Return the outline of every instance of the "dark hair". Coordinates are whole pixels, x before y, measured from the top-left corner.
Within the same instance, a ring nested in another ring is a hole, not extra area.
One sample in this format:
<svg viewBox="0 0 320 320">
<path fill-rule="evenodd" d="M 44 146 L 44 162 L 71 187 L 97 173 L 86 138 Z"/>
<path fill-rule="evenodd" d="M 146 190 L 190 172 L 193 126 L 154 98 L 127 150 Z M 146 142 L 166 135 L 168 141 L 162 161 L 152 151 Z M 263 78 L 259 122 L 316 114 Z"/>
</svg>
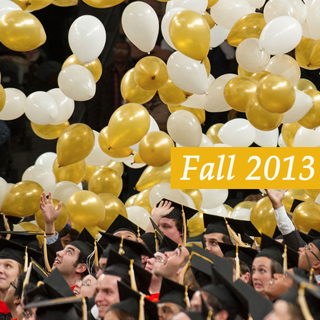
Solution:
<svg viewBox="0 0 320 320">
<path fill-rule="evenodd" d="M 169 218 L 175 221 L 175 224 L 178 231 L 182 234 L 184 234 L 183 221 L 182 219 L 179 219 Z M 188 239 L 189 235 L 189 231 L 187 225 L 186 227 L 187 237 Z"/>
<path fill-rule="evenodd" d="M 207 292 L 208 296 L 207 302 L 208 306 L 210 306 L 213 310 L 213 314 L 215 315 L 221 311 L 224 310 L 223 305 L 219 299 L 211 294 Z"/>
<path fill-rule="evenodd" d="M 278 262 L 272 259 L 270 259 L 271 261 L 271 270 L 272 278 L 274 274 L 277 273 L 283 274 L 283 269 L 282 265 Z"/>
<path fill-rule="evenodd" d="M 71 242 L 76 240 L 78 238 L 79 234 L 79 232 L 75 229 L 69 227 L 65 227 L 59 231 L 59 236 L 60 238 L 64 237 L 68 235 L 70 235 Z"/>
<path fill-rule="evenodd" d="M 84 253 L 80 251 L 79 254 L 79 256 L 77 260 L 74 264 L 73 266 L 76 268 L 78 265 L 79 264 L 83 263 L 87 265 L 87 257 Z M 89 274 L 88 270 L 88 266 L 85 271 L 82 274 L 81 272 L 81 276 L 82 278 Z"/>
<path fill-rule="evenodd" d="M 115 313 L 119 320 L 139 320 L 134 317 L 134 316 L 127 312 L 118 308 L 117 308 L 116 304 L 115 306 L 111 306 L 107 313 L 112 311 L 113 312 Z"/>
<path fill-rule="evenodd" d="M 239 260 L 240 264 L 240 272 L 241 276 L 247 273 L 251 273 L 250 269 L 249 268 L 246 263 L 241 260 Z M 225 257 L 226 260 L 233 262 L 234 266 L 235 269 L 236 266 L 236 262 L 235 258 L 229 257 Z"/>
</svg>

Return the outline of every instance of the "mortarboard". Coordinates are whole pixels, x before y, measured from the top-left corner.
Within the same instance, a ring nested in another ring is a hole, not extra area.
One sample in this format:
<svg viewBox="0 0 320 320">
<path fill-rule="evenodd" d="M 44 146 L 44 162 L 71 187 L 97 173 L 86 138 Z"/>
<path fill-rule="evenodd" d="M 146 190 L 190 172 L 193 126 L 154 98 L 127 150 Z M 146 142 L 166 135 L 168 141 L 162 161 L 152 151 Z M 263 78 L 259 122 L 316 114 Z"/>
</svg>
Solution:
<svg viewBox="0 0 320 320">
<path fill-rule="evenodd" d="M 190 307 L 190 301 L 194 292 L 194 291 L 190 289 L 189 290 L 187 285 L 182 285 L 166 278 L 163 278 L 161 283 L 161 287 L 159 297 L 159 303 L 170 302 L 174 303 L 180 306 L 184 309 L 187 309 L 187 307 Z"/>
<path fill-rule="evenodd" d="M 212 310 L 209 310 L 207 305 L 204 301 L 202 297 L 201 298 L 202 305 L 201 312 L 191 312 L 189 311 L 185 312 L 190 319 L 193 320 L 209 320 L 214 319 Z"/>
<path fill-rule="evenodd" d="M 114 234 L 119 231 L 129 231 L 133 233 L 138 237 L 144 233 L 145 233 L 145 231 L 137 225 L 134 223 L 130 221 L 130 220 L 119 214 L 117 217 L 106 231 L 108 233 Z"/>
<path fill-rule="evenodd" d="M 320 232 L 314 229 L 311 229 L 308 234 L 309 235 L 316 239 L 319 238 L 320 238 Z"/>
<path fill-rule="evenodd" d="M 16 224 L 18 224 L 22 219 L 23 218 L 11 216 L 7 215 L 5 215 L 2 213 L 1 212 L 0 219 L 0 230 L 3 231 L 9 231 L 13 229 L 13 225 Z"/>
<path fill-rule="evenodd" d="M 106 268 L 103 273 L 104 274 L 116 276 L 120 277 L 122 280 L 124 282 L 131 286 L 134 290 L 136 289 L 144 293 L 149 294 L 148 290 L 151 280 L 152 274 L 147 271 L 138 265 L 134 263 L 134 261 L 132 258 L 131 260 L 123 256 L 118 254 L 118 253 L 111 249 L 109 255 L 107 263 Z"/>
</svg>

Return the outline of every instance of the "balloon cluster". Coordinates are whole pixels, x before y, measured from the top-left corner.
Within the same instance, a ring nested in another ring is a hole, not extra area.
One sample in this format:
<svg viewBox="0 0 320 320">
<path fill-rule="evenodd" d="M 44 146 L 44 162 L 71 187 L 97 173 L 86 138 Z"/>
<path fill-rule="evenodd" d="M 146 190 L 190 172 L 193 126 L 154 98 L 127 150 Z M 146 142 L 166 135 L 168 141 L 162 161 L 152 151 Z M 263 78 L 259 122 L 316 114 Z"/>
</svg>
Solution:
<svg viewBox="0 0 320 320">
<path fill-rule="evenodd" d="M 121 94 L 126 103 L 113 113 L 107 126 L 98 133 L 80 122 L 70 125 L 68 121 L 73 113 L 76 101 L 88 101 L 95 95 L 96 85 L 102 74 L 102 66 L 98 58 L 107 41 L 105 27 L 98 19 L 90 15 L 81 16 L 72 23 L 68 36 L 69 44 L 73 53 L 64 63 L 58 77 L 58 87 L 47 92 L 37 91 L 27 96 L 16 88 L 3 88 L 0 84 L 0 120 L 13 120 L 24 114 L 30 121 L 33 132 L 43 139 L 58 139 L 56 153 L 47 152 L 39 156 L 34 165 L 26 169 L 20 182 L 13 186 L 0 178 L 0 198 L 1 212 L 20 217 L 35 214 L 39 227 L 44 228 L 38 209 L 39 197 L 43 190 L 47 193 L 52 190 L 53 198 L 66 204 L 56 229 L 62 228 L 68 216 L 77 227 L 98 227 L 106 230 L 117 214 L 122 214 L 143 227 L 147 223 L 152 206 L 164 197 L 198 209 L 199 213 L 188 222 L 192 235 L 203 232 L 202 212 L 251 220 L 259 230 L 271 235 L 276 227 L 271 203 L 265 197 L 256 203 L 244 202 L 232 209 L 224 203 L 228 196 L 228 190 L 174 190 L 170 188 L 170 156 L 172 147 L 189 147 L 250 146 L 253 142 L 262 147 L 294 147 L 305 146 L 316 147 L 320 145 L 320 93 L 311 81 L 301 78 L 300 68 L 311 70 L 320 69 L 320 1 L 258 0 L 160 0 L 166 2 L 166 11 L 161 22 L 152 6 L 140 0 L 127 5 L 122 15 L 122 27 L 127 38 L 140 50 L 149 54 L 154 49 L 160 30 L 164 39 L 174 52 L 169 57 L 167 63 L 153 55 L 146 56 L 124 75 L 121 82 Z M 32 13 L 51 4 L 63 7 L 76 5 L 79 0 L 2 0 L 0 6 L 0 42 L 8 48 L 17 51 L 27 51 L 40 47 L 46 40 L 45 29 Z M 305 201 L 291 213 L 297 227 L 306 232 L 316 222 L 319 203 L 318 193 L 307 190 L 289 190 L 285 197 L 286 210 L 290 212 L 293 199 Z M 210 73 L 209 50 L 225 42 L 236 48 L 235 54 L 238 65 L 238 74 L 225 74 L 215 79 Z M 135 186 L 139 193 L 129 198 L 124 205 L 118 198 L 122 188 L 123 163 L 132 168 L 147 166 Z M 157 93 L 171 113 L 167 121 L 168 134 L 162 131 L 143 105 L 152 99 Z M 247 119 L 235 119 L 212 125 L 204 135 L 201 126 L 205 119 L 205 112 L 218 113 L 232 109 L 245 113 Z M 87 5 L 97 8 L 108 8 L 120 4 L 124 0 L 83 0 Z M 82 190 L 82 182 L 88 182 L 88 190 Z M 311 218 L 309 224 L 305 223 L 307 217 Z M 263 13 L 258 10 L 264 6 Z"/>
</svg>

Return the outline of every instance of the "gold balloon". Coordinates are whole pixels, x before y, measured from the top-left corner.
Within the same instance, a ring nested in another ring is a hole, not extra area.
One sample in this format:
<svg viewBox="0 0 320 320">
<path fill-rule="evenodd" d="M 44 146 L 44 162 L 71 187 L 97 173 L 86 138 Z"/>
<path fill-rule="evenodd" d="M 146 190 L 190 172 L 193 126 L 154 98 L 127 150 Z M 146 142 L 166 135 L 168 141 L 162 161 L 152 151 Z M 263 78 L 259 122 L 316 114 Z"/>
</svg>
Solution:
<svg viewBox="0 0 320 320">
<path fill-rule="evenodd" d="M 54 0 L 52 4 L 60 7 L 65 7 L 74 6 L 78 4 L 78 0 Z"/>
<path fill-rule="evenodd" d="M 22 10 L 26 10 L 28 6 L 28 2 L 30 1 L 27 0 L 10 0 L 19 6 Z"/>
<path fill-rule="evenodd" d="M 112 161 L 110 163 L 104 166 L 104 167 L 113 169 L 113 170 L 117 171 L 120 177 L 123 175 L 124 169 L 124 164 L 122 162 Z"/>
<path fill-rule="evenodd" d="M 57 156 L 58 162 L 60 166 L 66 166 L 80 161 L 86 158 L 90 153 L 94 146 L 95 140 L 94 134 L 91 128 L 84 124 L 80 123 L 76 123 L 67 127 L 61 134 L 57 142 L 56 151 L 57 149 Z"/>
<path fill-rule="evenodd" d="M 261 234 L 263 233 L 272 238 L 276 227 L 276 222 L 274 210 L 272 206 L 271 202 L 268 197 L 264 197 L 257 202 L 255 204 L 251 211 L 250 220 L 252 223 Z"/>
<path fill-rule="evenodd" d="M 220 143 L 222 143 L 223 142 L 219 139 L 218 134 L 219 131 L 224 124 L 222 123 L 216 123 L 210 127 L 206 133 L 206 134 L 211 141 L 215 144 Z"/>
<path fill-rule="evenodd" d="M 112 194 L 117 197 L 119 196 L 122 190 L 123 184 L 122 179 L 118 172 L 113 169 L 109 168 L 104 168 L 95 172 L 91 177 L 88 184 L 88 190 L 89 190 L 97 194 L 105 193 L 109 193 Z"/>
<path fill-rule="evenodd" d="M 34 214 L 38 211 L 40 203 L 40 198 L 43 192 L 43 188 L 37 183 L 32 181 L 21 181 L 13 186 L 10 190 L 5 196 L 2 203 L 1 207 L 1 211 L 6 215 L 18 217 L 26 217 Z"/>
<path fill-rule="evenodd" d="M 255 205 L 255 202 L 251 201 L 244 201 L 239 203 L 234 207 L 233 211 L 237 210 L 238 209 L 247 209 L 251 210 Z"/>
<path fill-rule="evenodd" d="M 320 42 L 318 38 L 315 43 L 312 49 L 310 56 L 310 64 L 319 68 L 320 68 Z"/>
<path fill-rule="evenodd" d="M 134 80 L 138 86 L 145 90 L 157 90 L 165 85 L 168 79 L 167 67 L 163 60 L 157 57 L 153 56 L 148 56 L 143 58 L 138 61 L 134 68 Z"/>
<path fill-rule="evenodd" d="M 283 114 L 272 113 L 268 111 L 261 107 L 256 98 L 254 96 L 248 103 L 246 110 L 246 116 L 250 123 L 256 128 L 260 130 L 266 131 L 270 131 L 275 129 L 281 125 L 283 118 Z"/>
<path fill-rule="evenodd" d="M 295 199 L 302 201 L 305 201 L 312 200 L 307 194 L 305 190 L 303 189 L 289 189 L 284 195 L 282 202 L 285 207 L 286 211 L 289 213 L 291 213 L 291 208 L 293 203 Z"/>
<path fill-rule="evenodd" d="M 97 8 L 109 8 L 117 5 L 123 2 L 125 0 L 83 0 L 83 2 L 92 7 Z"/>
<path fill-rule="evenodd" d="M 97 226 L 92 226 L 94 227 L 86 227 L 86 229 L 96 240 L 99 233 L 100 231 L 104 231 L 102 232 L 106 231 L 101 229 Z M 76 230 L 80 233 L 83 231 L 84 227 L 82 226 L 80 226 L 75 223 L 71 221 L 71 227 Z"/>
<path fill-rule="evenodd" d="M 212 17 L 209 13 L 205 11 L 202 16 L 203 16 L 203 17 L 207 22 L 209 26 L 210 30 L 211 29 L 215 26 L 215 23 Z"/>
<path fill-rule="evenodd" d="M 98 58 L 93 61 L 89 63 L 83 63 L 73 54 L 67 58 L 64 62 L 62 66 L 62 70 L 63 69 L 68 66 L 73 65 L 79 65 L 83 66 L 91 72 L 94 77 L 96 83 L 99 80 L 102 74 L 102 65 L 99 59 Z"/>
<path fill-rule="evenodd" d="M 133 195 L 127 199 L 125 203 L 125 207 L 133 206 L 134 201 L 138 194 L 135 194 Z"/>
<path fill-rule="evenodd" d="M 100 131 L 98 139 L 101 150 L 111 157 L 118 158 L 124 158 L 130 156 L 133 152 L 133 150 L 128 147 L 118 148 L 111 148 L 110 144 L 110 140 L 108 134 L 108 127 L 105 127 Z"/>
<path fill-rule="evenodd" d="M 263 13 L 251 13 L 246 15 L 241 18 L 234 24 L 229 33 L 227 38 L 227 42 L 231 45 L 236 47 L 244 40 L 250 38 L 255 38 L 259 39 L 261 33 L 266 24 Z"/>
<path fill-rule="evenodd" d="M 133 205 L 135 206 L 139 206 L 144 208 L 150 213 L 151 213 L 152 207 L 150 204 L 149 200 L 149 196 L 151 188 L 149 188 L 142 191 L 138 194 L 136 196 L 134 199 Z"/>
<path fill-rule="evenodd" d="M 86 164 L 85 171 L 85 173 L 81 181 L 81 182 L 86 183 L 88 183 L 89 180 L 95 171 L 95 167 L 94 165 L 90 165 Z"/>
<path fill-rule="evenodd" d="M 144 161 L 142 160 L 140 155 L 139 152 L 135 154 L 134 159 L 134 163 L 144 163 Z"/>
<path fill-rule="evenodd" d="M 251 74 L 253 75 L 249 76 L 255 80 L 259 81 L 265 77 L 266 76 L 271 74 L 270 72 L 263 70 L 258 72 Z"/>
<path fill-rule="evenodd" d="M 313 200 L 315 200 L 319 194 L 320 193 L 320 189 L 305 189 L 306 194 Z"/>
<path fill-rule="evenodd" d="M 298 130 L 301 126 L 299 123 L 295 122 L 293 123 L 287 123 L 283 124 L 281 134 L 282 132 L 282 136 L 283 140 L 287 147 L 293 147 L 294 138 Z"/>
<path fill-rule="evenodd" d="M 210 8 L 218 2 L 218 0 L 208 0 L 207 10 L 208 9 Z"/>
<path fill-rule="evenodd" d="M 115 219 L 116 219 L 118 215 L 121 215 L 127 218 L 127 212 L 125 206 L 121 200 L 117 197 L 112 194 L 106 193 L 99 194 L 100 198 L 104 204 L 105 212 L 105 217 L 103 221 L 97 226 L 103 230 L 107 230 Z"/>
<path fill-rule="evenodd" d="M 66 223 L 67 225 L 68 217 L 67 212 L 65 204 L 62 204 L 59 216 L 58 217 L 55 221 L 54 223 L 55 225 L 55 230 L 58 232 L 65 227 Z M 45 230 L 45 223 L 43 214 L 40 208 L 35 214 L 35 219 L 39 227 L 43 230 Z M 55 199 L 52 199 L 55 209 L 58 205 L 60 201 Z"/>
<path fill-rule="evenodd" d="M 1 112 L 4 107 L 6 100 L 6 94 L 4 89 L 2 85 L 0 83 L 0 110 Z"/>
<path fill-rule="evenodd" d="M 298 63 L 300 67 L 310 70 L 314 70 L 319 68 L 319 66 L 314 66 L 312 65 L 310 60 L 311 54 L 316 43 L 314 39 L 302 37 L 300 43 L 296 46 L 295 51 L 295 58 Z"/>
<path fill-rule="evenodd" d="M 307 79 L 301 78 L 298 82 L 296 86 L 295 85 L 295 89 L 302 91 L 309 89 L 312 89 L 317 90 L 317 88 L 311 81 Z"/>
<path fill-rule="evenodd" d="M 209 51 L 210 45 L 210 29 L 206 19 L 202 17 L 199 13 L 191 10 L 183 10 L 174 15 L 170 22 L 169 27 L 169 32 L 170 38 L 175 47 L 182 53 L 187 56 L 193 59 L 201 61 L 207 57 Z"/>
<path fill-rule="evenodd" d="M 320 205 L 317 203 L 313 201 L 307 201 L 298 205 L 295 209 L 293 213 L 293 222 L 298 230 L 307 233 L 311 230 L 309 229 L 314 229 L 318 231 L 320 231 Z"/>
<path fill-rule="evenodd" d="M 160 98 L 165 104 L 172 105 L 177 105 L 182 103 L 186 101 L 188 97 L 184 92 L 184 91 L 175 85 L 170 78 L 169 78 L 167 82 L 163 87 L 158 90 L 158 93 Z"/>
<path fill-rule="evenodd" d="M 115 111 L 112 115 L 109 121 L 108 128 L 108 135 L 111 148 L 122 148 L 131 146 L 139 142 L 142 138 L 148 132 L 150 125 L 150 116 L 146 108 L 141 105 L 134 103 L 130 103 L 122 106 Z"/>
<path fill-rule="evenodd" d="M 78 162 L 65 166 L 59 166 L 59 164 L 57 158 L 56 158 L 54 162 L 52 170 L 56 178 L 56 182 L 66 181 L 70 181 L 76 184 L 79 184 L 82 180 L 85 174 L 86 169 L 86 165 L 85 160 L 82 160 Z"/>
<path fill-rule="evenodd" d="M 201 191 L 197 189 L 182 189 L 182 191 L 188 195 L 193 201 L 197 209 L 200 209 L 202 204 L 203 199 Z"/>
<path fill-rule="evenodd" d="M 169 108 L 170 113 L 172 113 L 179 110 L 185 110 L 190 112 L 194 114 L 198 119 L 199 120 L 200 124 L 203 124 L 204 123 L 206 118 L 206 114 L 204 109 L 192 108 L 187 107 L 180 105 L 168 105 L 168 110 Z"/>
<path fill-rule="evenodd" d="M 317 90 L 312 89 L 308 89 L 303 91 L 310 96 L 313 100 L 313 104 L 311 108 L 304 117 L 301 118 L 298 122 L 300 125 L 306 128 L 310 129 L 314 129 L 320 126 L 320 92 Z"/>
<path fill-rule="evenodd" d="M 240 65 L 238 65 L 237 72 L 239 76 L 245 76 L 249 77 L 253 75 L 254 73 L 243 69 Z M 258 79 L 257 81 L 259 81 Z"/>
<path fill-rule="evenodd" d="M 142 191 L 148 188 L 152 187 L 161 182 L 170 182 L 171 180 L 171 162 L 170 162 L 165 165 L 161 167 L 157 167 L 149 166 L 144 170 L 135 186 L 137 191 Z"/>
<path fill-rule="evenodd" d="M 161 167 L 170 162 L 171 154 L 171 150 L 174 146 L 174 142 L 168 134 L 162 131 L 154 131 L 156 132 L 151 132 L 147 134 L 141 139 L 139 147 L 139 154 L 143 162 L 151 166 L 157 167 Z"/>
<path fill-rule="evenodd" d="M 129 103 L 136 103 L 143 104 L 151 100 L 154 96 L 156 92 L 156 90 L 148 91 L 141 88 L 136 82 L 134 78 L 134 68 L 131 68 L 123 77 L 120 86 L 121 94 L 124 100 Z"/>
<path fill-rule="evenodd" d="M 0 39 L 1 43 L 11 50 L 16 51 L 22 51 L 20 52 L 29 51 L 35 49 L 45 43 L 46 39 L 46 34 L 44 29 L 41 23 L 35 16 L 28 12 L 17 10 L 11 11 L 2 16 L 0 20 Z"/>
<path fill-rule="evenodd" d="M 223 204 L 223 205 L 227 211 L 227 216 L 230 217 L 233 211 L 233 208 L 230 206 L 226 204 Z"/>
<path fill-rule="evenodd" d="M 228 82 L 225 86 L 224 91 L 224 96 L 226 101 L 234 110 L 242 112 L 246 112 L 246 107 L 250 99 L 255 96 L 257 87 L 259 82 L 251 78 L 247 77 L 235 77 Z"/>
<path fill-rule="evenodd" d="M 203 61 L 203 63 L 205 67 L 207 72 L 207 76 L 209 77 L 211 70 L 211 66 L 210 61 L 208 57 L 206 57 Z"/>
<path fill-rule="evenodd" d="M 40 233 L 44 232 L 38 226 L 31 222 L 20 222 L 18 225 L 24 230 L 28 232 Z M 43 245 L 44 239 L 44 235 L 37 235 L 36 237 L 39 243 L 40 247 Z"/>
<path fill-rule="evenodd" d="M 10 0 L 20 6 L 22 10 L 33 11 L 39 10 L 44 8 L 51 4 L 54 0 Z"/>
<path fill-rule="evenodd" d="M 189 237 L 194 237 L 199 235 L 203 233 L 204 231 L 203 213 L 202 212 L 198 212 L 196 215 L 187 221 L 187 225 L 189 233 Z"/>
<path fill-rule="evenodd" d="M 31 127 L 34 133 L 38 136 L 43 139 L 50 140 L 57 139 L 66 128 L 70 125 L 68 121 L 65 121 L 67 122 L 57 125 L 41 125 L 31 122 Z"/>
<path fill-rule="evenodd" d="M 270 74 L 260 80 L 256 90 L 257 99 L 260 105 L 266 110 L 272 113 L 283 113 L 291 109 L 295 101 L 296 96 L 294 88 L 291 83 L 286 77 L 279 75 L 274 74 Z"/>
<path fill-rule="evenodd" d="M 68 200 L 66 206 L 68 215 L 72 222 L 73 222 L 81 227 L 94 227 L 98 225 L 102 222 L 105 217 L 105 211 L 104 204 L 100 197 L 94 193 L 90 191 L 84 190 L 74 192 Z"/>
</svg>

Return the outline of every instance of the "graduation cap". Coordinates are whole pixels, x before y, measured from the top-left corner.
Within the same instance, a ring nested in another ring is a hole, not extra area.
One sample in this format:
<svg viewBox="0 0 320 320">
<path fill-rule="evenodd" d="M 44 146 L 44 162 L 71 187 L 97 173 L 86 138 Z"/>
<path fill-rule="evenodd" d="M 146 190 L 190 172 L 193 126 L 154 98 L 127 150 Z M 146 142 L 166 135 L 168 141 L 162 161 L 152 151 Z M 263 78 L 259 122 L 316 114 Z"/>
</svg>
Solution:
<svg viewBox="0 0 320 320">
<path fill-rule="evenodd" d="M 253 319 L 264 319 L 265 316 L 273 310 L 273 303 L 258 292 L 251 286 L 239 279 L 234 282 L 234 287 L 238 289 L 248 301 L 249 314 L 251 315 Z"/>
<path fill-rule="evenodd" d="M 153 256 L 152 252 L 143 244 L 139 242 L 130 240 L 107 233 L 100 233 L 104 239 L 105 238 L 108 243 L 108 247 L 102 251 L 101 257 L 108 258 L 109 252 L 112 249 L 122 255 L 130 259 L 134 259 L 135 263 L 141 265 L 141 255 L 145 255 L 151 257 Z"/>
<path fill-rule="evenodd" d="M 308 234 L 309 235 L 316 239 L 320 238 L 320 232 L 314 229 L 311 229 Z"/>
<path fill-rule="evenodd" d="M 157 320 L 158 316 L 157 305 L 145 298 L 146 296 L 137 292 L 133 290 L 128 286 L 121 282 L 118 282 L 118 287 L 120 302 L 113 304 L 109 310 L 121 310 L 131 315 L 136 319 Z"/>
<path fill-rule="evenodd" d="M 248 266 L 251 271 L 252 268 L 252 263 L 254 259 L 258 252 L 258 251 L 250 247 L 244 247 L 238 246 L 238 251 L 239 259 L 244 262 Z M 236 258 L 236 246 L 230 244 L 222 243 L 218 243 L 224 255 L 224 257 L 229 257 Z"/>
<path fill-rule="evenodd" d="M 187 307 L 190 307 L 190 301 L 194 292 L 193 290 L 189 289 L 187 285 L 182 285 L 166 278 L 163 278 L 161 283 L 161 287 L 159 297 L 159 303 L 170 302 L 174 303 L 182 307 L 183 309 L 187 309 Z"/>
<path fill-rule="evenodd" d="M 208 309 L 208 307 L 206 303 L 204 301 L 202 297 L 201 298 L 202 305 L 201 310 L 201 312 L 195 312 L 189 311 L 185 312 L 190 319 L 193 320 L 209 320 L 213 319 L 213 311 Z"/>
<path fill-rule="evenodd" d="M 16 224 L 18 224 L 22 219 L 23 218 L 10 216 L 8 215 L 4 215 L 2 212 L 0 215 L 0 231 L 9 231 L 13 229 L 13 225 Z"/>
<path fill-rule="evenodd" d="M 130 285 L 132 289 L 141 291 L 146 294 L 149 294 L 148 290 L 151 280 L 152 274 L 147 271 L 138 265 L 134 263 L 134 259 L 129 259 L 123 256 L 118 254 L 118 253 L 111 249 L 109 255 L 107 263 L 106 268 L 103 273 L 104 274 L 116 276 L 120 277 L 122 281 Z"/>
<path fill-rule="evenodd" d="M 63 319 L 74 320 L 87 319 L 87 308 L 86 301 L 84 297 L 69 297 L 53 299 L 41 301 L 32 302 L 26 305 L 25 304 L 25 309 L 37 308 L 36 315 L 37 320 L 50 320 Z"/>
<path fill-rule="evenodd" d="M 138 237 L 141 237 L 139 236 L 145 233 L 145 231 L 144 230 L 134 223 L 130 221 L 130 220 L 119 214 L 117 217 L 106 231 L 108 233 L 114 234 L 119 231 L 129 231 L 131 232 Z"/>
<path fill-rule="evenodd" d="M 262 234 L 261 251 L 255 257 L 266 257 L 275 260 L 283 266 L 285 272 L 288 268 L 292 268 L 298 265 L 299 254 L 295 251 L 272 238 L 271 238 L 264 234 Z M 286 262 L 287 260 L 287 266 Z"/>
</svg>

